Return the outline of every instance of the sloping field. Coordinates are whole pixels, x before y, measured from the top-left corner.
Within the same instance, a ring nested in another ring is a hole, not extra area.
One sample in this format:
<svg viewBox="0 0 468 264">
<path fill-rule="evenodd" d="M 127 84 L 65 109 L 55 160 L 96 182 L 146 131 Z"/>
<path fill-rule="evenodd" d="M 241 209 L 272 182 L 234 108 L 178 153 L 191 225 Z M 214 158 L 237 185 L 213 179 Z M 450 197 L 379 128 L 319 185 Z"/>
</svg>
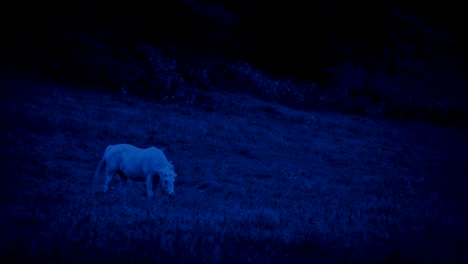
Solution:
<svg viewBox="0 0 468 264">
<path fill-rule="evenodd" d="M 87 262 L 94 263 L 158 261 L 187 262 L 284 262 L 301 261 L 362 263 L 405 262 L 430 263 L 468 262 L 467 174 L 466 131 L 415 124 L 328 113 L 294 111 L 284 107 L 259 101 L 244 95 L 212 94 L 212 103 L 217 107 L 197 107 L 190 104 L 159 104 L 117 94 L 94 93 L 63 86 L 58 83 L 1 76 L 2 139 L 1 166 L 3 172 L 1 178 L 0 257 L 9 262 L 33 260 L 39 262 Z M 172 161 L 178 176 L 175 187 L 176 197 L 171 199 L 158 190 L 150 202 L 146 195 L 146 187 L 141 183 L 129 183 L 125 204 L 119 186 L 119 179 L 115 179 L 109 193 L 103 194 L 104 175 L 93 180 L 93 175 L 106 146 L 119 143 L 128 143 L 143 148 L 150 146 L 164 147 L 168 159 Z M 100 192 L 92 194 L 93 183 Z"/>
</svg>

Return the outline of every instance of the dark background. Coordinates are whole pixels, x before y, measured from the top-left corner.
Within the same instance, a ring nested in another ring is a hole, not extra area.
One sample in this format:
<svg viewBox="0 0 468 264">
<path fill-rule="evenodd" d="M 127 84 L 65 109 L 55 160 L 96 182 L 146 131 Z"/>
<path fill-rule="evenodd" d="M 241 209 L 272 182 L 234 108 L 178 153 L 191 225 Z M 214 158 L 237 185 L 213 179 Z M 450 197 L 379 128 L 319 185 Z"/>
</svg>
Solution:
<svg viewBox="0 0 468 264">
<path fill-rule="evenodd" d="M 393 263 L 462 262 L 467 259 L 466 167 L 466 127 L 468 123 L 468 61 L 466 25 L 468 21 L 461 1 L 428 2 L 424 1 L 210 1 L 178 0 L 170 1 L 12 1 L 2 6 L 0 17 L 0 73 L 1 139 L 0 166 L 3 170 L 0 210 L 5 213 L 0 219 L 0 256 L 11 262 L 32 259 L 36 261 L 106 261 L 235 262 L 295 262 L 299 261 Z M 90 179 L 106 146 L 123 142 L 142 147 L 165 147 L 178 175 L 175 187 L 178 199 L 170 201 L 161 195 L 147 203 L 143 187 L 131 186 L 128 196 L 129 207 L 122 206 L 119 192 L 89 194 Z"/>
<path fill-rule="evenodd" d="M 131 4 L 117 3 L 112 4 L 108 1 L 44 2 L 24 1 L 10 4 L 5 8 L 2 25 L 6 33 L 2 41 L 15 46 L 23 42 L 21 49 L 41 44 L 46 44 L 71 32 L 82 31 L 93 35 L 103 28 L 120 37 L 126 46 L 146 41 L 153 44 L 180 45 L 182 50 L 190 50 L 228 59 L 248 60 L 275 70 L 284 72 L 288 69 L 292 69 L 289 73 L 313 79 L 322 74 L 316 72 L 328 65 L 334 65 L 341 60 L 350 58 L 345 56 L 346 50 L 352 49 L 352 59 L 367 59 L 363 56 L 372 56 L 380 59 L 383 47 L 392 50 L 401 42 L 412 41 L 419 45 L 417 34 L 424 35 L 424 30 L 438 31 L 453 38 L 456 45 L 449 48 L 453 54 L 461 51 L 467 40 L 463 30 L 466 19 L 463 15 L 461 5 L 456 5 L 457 1 L 445 2 L 443 6 L 419 1 L 356 1 L 351 3 L 346 1 L 316 1 L 306 4 L 301 1 L 292 1 L 287 3 L 263 1 L 158 1 L 153 4 L 144 1 Z M 417 21 L 419 26 L 403 24 L 408 19 Z M 395 31 L 402 31 L 401 36 L 395 36 Z M 463 61 L 462 54 L 458 53 L 457 58 Z M 307 65 L 312 68 L 304 69 Z"/>
<path fill-rule="evenodd" d="M 466 36 L 463 27 L 466 21 L 461 4 L 456 1 L 445 2 L 441 5 L 419 1 L 316 1 L 309 3 L 298 1 L 279 2 L 261 1 L 188 1 L 170 1 L 115 3 L 107 1 L 27 2 L 11 2 L 4 10 L 2 26 L 2 48 L 3 68 L 13 68 L 23 71 L 29 71 L 75 83 L 107 85 L 111 91 L 124 86 L 143 97 L 156 93 L 158 97 L 171 96 L 186 88 L 175 80 L 182 78 L 204 89 L 249 92 L 267 98 L 271 97 L 253 81 L 254 77 L 240 71 L 238 63 L 246 63 L 262 71 L 269 79 L 291 81 L 294 87 L 282 87 L 276 102 L 305 109 L 323 108 L 361 114 L 377 112 L 393 118 L 418 119 L 443 124 L 466 125 L 465 89 L 467 68 Z M 178 62 L 170 67 L 161 62 L 148 66 L 148 54 L 142 47 L 158 48 L 167 59 Z M 171 70 L 163 79 L 172 78 L 170 90 L 149 83 L 161 78 L 161 71 Z M 205 79 L 192 73 L 205 72 Z M 320 101 L 325 94 L 328 99 Z"/>
</svg>

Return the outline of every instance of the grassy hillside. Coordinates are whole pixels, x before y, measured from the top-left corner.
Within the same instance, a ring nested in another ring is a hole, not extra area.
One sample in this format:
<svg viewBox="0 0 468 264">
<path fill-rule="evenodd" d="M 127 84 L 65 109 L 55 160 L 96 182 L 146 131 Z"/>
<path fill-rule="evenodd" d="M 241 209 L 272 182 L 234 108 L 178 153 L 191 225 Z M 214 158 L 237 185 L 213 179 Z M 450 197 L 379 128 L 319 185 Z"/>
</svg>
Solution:
<svg viewBox="0 0 468 264">
<path fill-rule="evenodd" d="M 40 262 L 121 262 L 162 261 L 185 262 L 285 262 L 300 261 L 366 263 L 400 262 L 435 263 L 468 261 L 468 242 L 466 178 L 466 131 L 444 129 L 424 124 L 399 123 L 324 112 L 300 112 L 238 94 L 218 93 L 209 94 L 209 103 L 196 107 L 189 104 L 160 104 L 118 94 L 91 93 L 50 82 L 3 76 L 1 80 L 2 136 L 4 148 L 1 153 L 2 180 L 0 230 L 1 242 L 0 257 L 9 262 L 32 260 Z M 93 181 L 93 174 L 107 145 L 126 142 L 144 148 L 150 146 L 165 147 L 167 156 L 173 163 L 178 176 L 175 187 L 176 197 L 171 200 L 160 191 L 148 202 L 145 186 L 140 183 L 129 183 L 125 204 L 116 178 L 108 194 L 102 192 L 104 175 Z M 93 182 L 100 192 L 92 194 Z"/>
</svg>

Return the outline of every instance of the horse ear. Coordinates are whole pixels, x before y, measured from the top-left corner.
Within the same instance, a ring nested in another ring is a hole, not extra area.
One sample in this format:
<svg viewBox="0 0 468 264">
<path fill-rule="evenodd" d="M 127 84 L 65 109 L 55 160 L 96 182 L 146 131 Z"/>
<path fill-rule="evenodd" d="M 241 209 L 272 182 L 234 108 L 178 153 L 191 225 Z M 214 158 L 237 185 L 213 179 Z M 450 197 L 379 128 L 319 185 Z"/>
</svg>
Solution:
<svg viewBox="0 0 468 264">
<path fill-rule="evenodd" d="M 165 148 L 161 148 L 161 151 L 164 152 L 165 150 Z"/>
</svg>

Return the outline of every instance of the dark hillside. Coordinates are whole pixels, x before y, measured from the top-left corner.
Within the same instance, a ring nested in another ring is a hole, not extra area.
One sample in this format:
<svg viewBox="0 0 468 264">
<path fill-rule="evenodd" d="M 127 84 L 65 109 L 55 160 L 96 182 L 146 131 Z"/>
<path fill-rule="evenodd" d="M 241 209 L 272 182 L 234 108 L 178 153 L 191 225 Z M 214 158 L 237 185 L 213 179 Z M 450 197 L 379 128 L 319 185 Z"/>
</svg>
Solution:
<svg viewBox="0 0 468 264">
<path fill-rule="evenodd" d="M 0 21 L 0 166 L 3 172 L 0 178 L 0 263 L 124 262 L 233 263 L 468 263 L 467 190 L 468 59 L 465 9 L 454 0 L 436 4 L 419 1 L 330 1 L 194 0 L 113 2 L 107 1 L 15 1 L 5 4 Z M 141 148 L 163 147 L 177 174 L 174 200 L 155 186 L 155 196 L 148 200 L 146 185 L 129 179 L 125 199 L 116 176 L 108 193 L 104 193 L 104 175 L 93 176 L 107 146 L 125 142 Z"/>
<path fill-rule="evenodd" d="M 306 6 L 294 1 L 286 5 L 262 1 L 205 1 L 180 0 L 162 2 L 150 7 L 146 3 L 120 4 L 104 1 L 50 2 L 13 4 L 9 9 L 11 16 L 3 16 L 2 31 L 5 32 L 0 51 L 1 67 L 40 75 L 74 84 L 79 83 L 114 91 L 123 89 L 132 94 L 153 99 L 176 98 L 176 100 L 191 100 L 194 95 L 190 90 L 194 86 L 205 90 L 247 92 L 262 98 L 300 109 L 331 109 L 339 112 L 371 116 L 375 115 L 408 120 L 416 119 L 441 125 L 466 126 L 467 122 L 467 68 L 466 35 L 460 26 L 464 24 L 457 5 L 448 5 L 441 8 L 417 1 L 391 4 L 372 1 L 317 1 Z"/>
</svg>

